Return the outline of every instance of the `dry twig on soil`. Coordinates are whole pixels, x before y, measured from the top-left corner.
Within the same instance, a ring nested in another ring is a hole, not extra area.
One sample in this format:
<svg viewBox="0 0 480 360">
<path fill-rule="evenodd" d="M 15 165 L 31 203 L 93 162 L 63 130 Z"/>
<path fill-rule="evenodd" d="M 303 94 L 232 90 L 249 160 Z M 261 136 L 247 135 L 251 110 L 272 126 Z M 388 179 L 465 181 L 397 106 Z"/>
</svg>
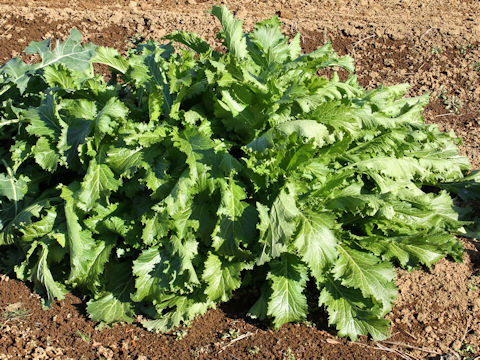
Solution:
<svg viewBox="0 0 480 360">
<path fill-rule="evenodd" d="M 241 335 L 231 341 L 227 344 L 223 346 L 219 352 L 220 353 L 224 351 L 227 348 L 231 346 L 235 343 L 239 341 L 244 339 L 253 335 L 255 335 L 256 331 L 255 333 L 249 332 L 246 333 Z"/>
</svg>

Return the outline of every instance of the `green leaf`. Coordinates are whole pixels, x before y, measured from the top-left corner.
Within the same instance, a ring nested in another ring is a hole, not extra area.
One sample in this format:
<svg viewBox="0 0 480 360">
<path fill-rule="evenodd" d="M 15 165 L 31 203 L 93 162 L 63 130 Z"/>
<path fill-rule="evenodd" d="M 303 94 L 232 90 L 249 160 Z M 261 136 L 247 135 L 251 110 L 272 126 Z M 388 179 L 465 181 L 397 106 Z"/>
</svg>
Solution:
<svg viewBox="0 0 480 360">
<path fill-rule="evenodd" d="M 306 282 L 308 278 L 306 266 L 295 255 L 287 254 L 283 254 L 280 258 L 270 263 L 270 270 L 267 277 L 271 282 L 271 286 L 272 292 L 268 302 L 268 310 L 267 314 L 274 317 L 274 324 L 276 328 L 280 328 L 283 324 L 294 321 L 301 321 L 305 320 L 307 313 L 307 301 L 304 293 Z"/>
<path fill-rule="evenodd" d="M 3 196 L 9 199 L 9 200 L 17 202 L 23 199 L 28 190 L 28 181 L 29 179 L 22 175 L 18 178 L 15 177 L 9 168 L 7 168 L 8 174 L 0 173 L 0 196 Z"/>
<path fill-rule="evenodd" d="M 310 211 L 303 211 L 300 215 L 300 224 L 294 244 L 300 257 L 308 266 L 313 275 L 317 281 L 322 281 L 325 275 L 325 271 L 334 263 L 337 257 L 337 240 L 333 230 L 336 226 L 335 219 L 325 213 L 317 213 Z"/>
<path fill-rule="evenodd" d="M 42 62 L 34 66 L 34 69 L 37 70 L 56 63 L 60 63 L 73 70 L 82 72 L 90 67 L 91 60 L 95 53 L 95 45 L 89 44 L 82 46 L 81 43 L 81 33 L 76 29 L 71 29 L 69 37 L 63 42 L 57 40 L 56 45 L 53 51 L 50 51 L 50 40 L 46 40 L 39 42 L 32 42 L 25 50 L 25 54 L 38 54 L 42 57 Z"/>
<path fill-rule="evenodd" d="M 121 180 L 115 178 L 115 176 L 111 169 L 105 164 L 98 164 L 95 158 L 90 161 L 87 173 L 81 185 L 81 190 L 78 196 L 79 201 L 81 202 L 76 205 L 86 211 L 90 210 L 94 207 L 96 202 L 104 193 L 107 194 L 112 191 L 116 191 L 122 183 Z"/>
<path fill-rule="evenodd" d="M 95 128 L 95 137 L 97 146 L 105 134 L 111 134 L 114 129 L 118 126 L 120 120 L 125 120 L 128 113 L 128 108 L 118 99 L 112 96 L 107 102 L 103 108 L 99 111 L 94 120 Z"/>
<path fill-rule="evenodd" d="M 376 254 L 381 255 L 388 260 L 397 260 L 402 266 L 417 267 L 420 263 L 429 267 L 436 262 L 445 256 L 446 250 L 452 246 L 456 241 L 453 235 L 442 233 L 433 234 L 427 233 L 428 234 L 405 235 L 385 237 L 379 236 L 360 240 L 359 245 L 374 252 Z"/>
<path fill-rule="evenodd" d="M 260 232 L 259 243 L 261 247 L 260 253 L 257 256 L 257 265 L 261 265 L 270 260 L 279 256 L 287 250 L 287 245 L 291 238 L 296 228 L 296 220 L 300 213 L 297 208 L 294 196 L 283 189 L 275 200 L 270 209 L 257 202 L 257 209 L 259 213 L 260 222 L 257 226 Z"/>
<path fill-rule="evenodd" d="M 99 63 L 107 65 L 112 68 L 123 74 L 127 72 L 129 65 L 127 60 L 120 55 L 116 49 L 101 46 L 101 47 L 96 48 L 95 56 L 91 60 L 92 62 Z"/>
<path fill-rule="evenodd" d="M 389 321 L 382 318 L 383 312 L 375 308 L 372 303 L 368 298 L 363 297 L 359 290 L 354 289 L 343 286 L 337 281 L 329 276 L 321 292 L 319 299 L 319 305 L 325 305 L 329 315 L 328 323 L 336 326 L 339 336 L 347 336 L 354 341 L 361 335 L 371 335 L 374 340 L 379 341 L 388 338 L 390 334 L 388 329 L 389 325 Z"/>
<path fill-rule="evenodd" d="M 157 247 L 151 247 L 141 253 L 137 260 L 134 261 L 132 270 L 136 278 L 135 285 L 136 289 L 136 293 L 132 296 L 132 300 L 137 302 L 142 301 L 145 299 L 154 300 L 159 299 L 170 288 L 169 262 L 168 254 L 167 254 Z"/>
<path fill-rule="evenodd" d="M 26 241 L 40 240 L 44 236 L 48 234 L 52 231 L 54 227 L 54 223 L 57 217 L 56 209 L 48 209 L 46 214 L 39 221 L 33 222 L 27 225 L 20 229 L 23 234 L 22 239 Z"/>
<path fill-rule="evenodd" d="M 48 308 L 55 299 L 61 300 L 64 299 L 65 295 L 68 291 L 63 284 L 54 280 L 50 267 L 49 260 L 49 254 L 51 247 L 48 242 L 40 241 L 34 241 L 27 253 L 26 258 L 21 265 L 22 266 L 16 268 L 16 272 L 20 279 L 27 279 L 33 282 L 35 287 L 35 290 L 41 292 L 45 289 L 47 294 L 47 298 L 43 305 Z M 32 256 L 36 251 L 38 255 L 38 259 L 30 264 Z M 32 268 L 26 272 L 29 274 L 26 276 L 22 274 L 24 270 L 29 264 Z"/>
<path fill-rule="evenodd" d="M 383 305 L 383 313 L 390 311 L 393 305 L 397 292 L 394 282 L 395 276 L 392 265 L 387 262 L 381 262 L 373 255 L 350 248 L 344 245 L 337 247 L 338 253 L 338 257 L 332 270 L 335 280 L 340 281 L 343 286 L 359 289 L 364 297 L 372 296 Z"/>
<path fill-rule="evenodd" d="M 162 310 L 167 309 L 171 310 L 166 314 L 159 315 L 156 320 L 152 320 L 142 321 L 142 325 L 147 329 L 151 331 L 166 332 L 171 330 L 182 323 L 186 325 L 196 316 L 205 313 L 209 308 L 214 307 L 214 303 L 195 293 L 188 296 L 165 296 L 164 300 L 156 306 L 157 312 L 161 314 Z"/>
<path fill-rule="evenodd" d="M 103 281 L 103 291 L 99 292 L 95 297 L 87 302 L 87 310 L 91 319 L 94 321 L 110 324 L 121 321 L 129 323 L 133 322 L 135 314 L 135 310 L 130 298 L 130 293 L 132 290 L 132 280 L 131 265 L 127 263 L 120 263 L 113 261 L 107 265 Z"/>
<path fill-rule="evenodd" d="M 255 225 L 257 220 L 255 215 L 254 208 L 244 201 L 248 197 L 242 186 L 238 185 L 232 177 L 220 181 L 221 195 L 221 202 L 217 212 L 218 220 L 217 225 L 212 234 L 213 241 L 212 245 L 218 253 L 228 256 L 235 256 L 241 253 L 240 243 L 249 244 L 251 239 L 255 237 L 256 233 Z"/>
<path fill-rule="evenodd" d="M 62 130 L 58 116 L 56 103 L 53 95 L 47 95 L 38 108 L 34 108 L 22 112 L 22 117 L 30 124 L 25 128 L 29 134 L 36 136 L 46 136 L 51 139 L 58 139 Z"/>
<path fill-rule="evenodd" d="M 76 199 L 73 187 L 69 188 L 63 187 L 61 196 L 65 201 L 64 209 L 67 226 L 67 240 L 70 257 L 70 265 L 71 269 L 68 281 L 73 284 L 88 284 L 91 268 L 104 249 L 106 243 L 97 243 L 93 238 L 91 232 L 81 227 L 75 208 Z"/>
<path fill-rule="evenodd" d="M 242 23 L 240 20 L 236 20 L 233 16 L 228 10 L 226 6 L 212 6 L 211 14 L 218 18 L 223 28 L 223 34 L 225 41 L 225 45 L 232 54 L 239 59 L 241 59 L 247 56 L 247 49 L 246 40 L 242 28 Z"/>
<path fill-rule="evenodd" d="M 30 204 L 19 207 L 12 206 L 13 211 L 5 211 L 0 212 L 0 245 L 13 244 L 18 238 L 15 233 L 16 230 L 20 230 L 32 223 L 32 217 L 39 217 L 41 212 L 45 207 L 49 206 L 51 202 L 58 200 L 58 198 L 48 198 L 35 201 Z"/>
<path fill-rule="evenodd" d="M 134 149 L 126 148 L 113 148 L 107 151 L 107 157 L 106 161 L 110 168 L 118 174 L 128 176 L 126 177 L 131 177 L 142 163 L 143 158 L 143 149 L 140 147 Z"/>
<path fill-rule="evenodd" d="M 170 34 L 164 37 L 165 39 L 175 41 L 183 44 L 189 47 L 193 50 L 198 53 L 207 53 L 211 48 L 209 44 L 199 37 L 196 34 L 184 31 L 175 31 Z"/>
<path fill-rule="evenodd" d="M 41 168 L 50 172 L 55 172 L 59 159 L 59 157 L 56 152 L 52 147 L 49 141 L 44 137 L 40 137 L 35 145 L 32 149 L 36 161 L 40 166 Z"/>
<path fill-rule="evenodd" d="M 75 77 L 71 70 L 67 68 L 60 64 L 56 65 L 52 65 L 48 66 L 44 69 L 44 76 L 47 82 L 50 87 L 58 87 L 64 89 L 71 90 L 77 87 L 78 80 L 79 79 Z"/>
<path fill-rule="evenodd" d="M 87 302 L 87 310 L 90 316 L 93 321 L 102 322 L 109 324 L 117 322 L 124 322 L 129 323 L 133 322 L 134 310 L 133 305 L 129 302 L 122 301 L 112 293 L 105 293 L 97 299 L 92 299 Z"/>
<path fill-rule="evenodd" d="M 205 263 L 205 269 L 201 278 L 208 284 L 205 291 L 211 301 L 227 301 L 231 298 L 232 292 L 240 287 L 241 283 L 241 271 L 247 267 L 243 262 L 235 262 L 222 258 L 210 252 Z"/>
<path fill-rule="evenodd" d="M 22 95 L 25 91 L 27 86 L 30 79 L 27 73 L 31 70 L 31 66 L 26 64 L 18 57 L 10 60 L 4 64 L 0 67 L 0 75 L 5 76 L 7 81 L 14 83 L 18 88 Z"/>
</svg>

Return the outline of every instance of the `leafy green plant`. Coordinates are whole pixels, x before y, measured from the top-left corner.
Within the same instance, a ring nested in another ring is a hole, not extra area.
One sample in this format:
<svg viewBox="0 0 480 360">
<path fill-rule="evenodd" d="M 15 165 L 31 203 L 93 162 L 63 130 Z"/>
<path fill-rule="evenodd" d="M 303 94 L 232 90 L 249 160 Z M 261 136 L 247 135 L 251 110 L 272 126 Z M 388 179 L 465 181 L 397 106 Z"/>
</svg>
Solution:
<svg viewBox="0 0 480 360">
<path fill-rule="evenodd" d="M 0 243 L 18 278 L 32 283 L 35 290 L 43 294 L 46 307 L 73 289 L 89 297 L 87 310 L 93 320 L 104 323 L 132 322 L 139 313 L 152 318 L 141 323 L 150 330 L 166 331 L 231 298 L 233 292 L 242 286 L 250 288 L 259 297 L 248 313 L 253 317 L 272 319 L 276 328 L 290 321 L 305 321 L 308 312 L 306 283 L 318 288 L 316 302 L 327 311 L 340 336 L 370 335 L 375 339 L 387 338 L 389 322 L 384 317 L 392 308 L 397 292 L 394 281 L 394 263 L 409 269 L 422 265 L 429 266 L 446 255 L 460 262 L 463 246 L 451 233 L 459 233 L 467 223 L 459 220 L 450 192 L 464 199 L 480 199 L 478 172 L 464 177 L 469 170 L 468 160 L 457 153 L 458 139 L 451 133 L 441 133 L 435 125 L 424 123 L 421 113 L 429 97 L 402 98 L 409 86 L 404 84 L 367 91 L 358 85 L 351 57 L 338 57 L 329 43 L 311 53 L 302 55 L 299 35 L 288 41 L 276 16 L 262 22 L 248 35 L 225 7 L 214 6 L 211 12 L 223 25 L 219 35 L 227 52 L 217 52 L 195 34 L 176 31 L 165 38 L 191 48 L 177 52 L 171 43 L 144 42 L 123 57 L 114 49 L 81 44 L 80 32 L 72 30 L 68 39 L 51 49 L 50 40 L 30 43 L 25 52 L 40 54 L 41 62 L 29 65 L 16 57 L 0 67 Z M 317 75 L 318 70 L 344 68 L 351 74 L 343 83 L 335 71 L 331 77 Z M 113 73 L 108 82 L 93 70 L 93 63 L 107 64 Z"/>
</svg>

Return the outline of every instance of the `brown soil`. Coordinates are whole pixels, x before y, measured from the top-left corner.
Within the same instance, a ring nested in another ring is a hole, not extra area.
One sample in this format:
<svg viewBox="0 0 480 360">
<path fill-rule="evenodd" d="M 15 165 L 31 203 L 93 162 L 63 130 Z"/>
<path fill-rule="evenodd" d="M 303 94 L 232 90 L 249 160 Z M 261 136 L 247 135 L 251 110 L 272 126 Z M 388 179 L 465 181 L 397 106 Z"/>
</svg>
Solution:
<svg viewBox="0 0 480 360">
<path fill-rule="evenodd" d="M 364 339 L 356 343 L 335 337 L 334 331 L 326 327 L 324 315 L 317 313 L 317 328 L 306 324 L 289 324 L 277 332 L 244 317 L 245 309 L 241 294 L 234 300 L 197 318 L 189 329 L 180 328 L 169 334 L 156 334 L 145 331 L 138 325 L 117 325 L 110 329 L 95 330 L 96 324 L 87 319 L 83 300 L 71 294 L 47 311 L 42 310 L 39 299 L 24 284 L 4 275 L 0 281 L 0 359 L 79 359 L 157 359 L 224 358 L 231 359 L 256 358 L 281 359 L 445 359 L 473 358 L 480 353 L 480 242 L 464 240 L 466 250 L 463 264 L 442 260 L 431 269 L 412 272 L 396 271 L 399 294 L 394 311 L 390 314 L 392 338 L 384 342 L 374 342 Z M 470 159 L 473 169 L 480 169 L 480 24 L 480 3 L 476 0 L 452 0 L 447 3 L 431 0 L 377 0 L 291 0 L 247 2 L 243 0 L 229 0 L 226 5 L 245 21 L 248 30 L 255 22 L 271 14 L 278 14 L 285 23 L 284 31 L 289 34 L 301 31 L 304 51 L 311 51 L 330 38 L 337 52 L 351 54 L 356 59 L 359 81 L 367 88 L 404 82 L 411 83 L 410 95 L 416 95 L 429 91 L 433 97 L 425 112 L 426 121 L 437 124 L 443 131 L 452 129 L 465 140 L 460 151 Z M 153 0 L 134 1 L 116 0 L 90 1 L 0 0 L 0 63 L 20 54 L 30 41 L 38 41 L 47 37 L 64 38 L 71 27 L 77 27 L 88 41 L 115 47 L 124 51 L 131 46 L 134 36 L 157 39 L 176 29 L 191 30 L 212 42 L 219 25 L 205 11 L 215 3 L 210 0 L 165 1 Z"/>
</svg>

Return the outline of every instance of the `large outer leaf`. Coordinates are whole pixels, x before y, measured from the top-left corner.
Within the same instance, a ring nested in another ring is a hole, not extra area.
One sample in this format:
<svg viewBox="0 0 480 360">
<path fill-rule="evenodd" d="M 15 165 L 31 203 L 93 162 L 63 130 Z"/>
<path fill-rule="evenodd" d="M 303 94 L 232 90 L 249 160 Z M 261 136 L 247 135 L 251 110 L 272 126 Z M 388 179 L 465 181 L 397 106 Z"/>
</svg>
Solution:
<svg viewBox="0 0 480 360">
<path fill-rule="evenodd" d="M 22 116 L 29 124 L 26 129 L 31 135 L 38 136 L 46 136 L 52 139 L 58 139 L 62 130 L 57 111 L 57 106 L 53 95 L 47 95 L 38 108 L 33 108 L 22 113 Z"/>
<path fill-rule="evenodd" d="M 270 265 L 271 269 L 266 277 L 271 281 L 271 286 L 272 292 L 268 302 L 268 315 L 274 317 L 274 321 L 275 327 L 279 328 L 282 324 L 294 321 L 301 321 L 305 319 L 307 314 L 307 301 L 304 292 L 307 279 L 307 269 L 297 256 L 289 254 L 284 254 L 278 259 L 271 262 Z"/>
<path fill-rule="evenodd" d="M 240 243 L 247 244 L 255 237 L 256 230 L 255 226 L 257 220 L 254 208 L 244 201 L 247 197 L 243 187 L 236 182 L 231 176 L 230 178 L 220 181 L 221 193 L 221 202 L 217 211 L 218 221 L 212 236 L 213 241 L 212 245 L 216 251 L 224 255 L 231 256 L 237 255 L 241 252 Z"/>
<path fill-rule="evenodd" d="M 68 291 L 64 284 L 54 280 L 50 267 L 49 261 L 49 252 L 51 248 L 51 244 L 49 242 L 39 241 L 34 241 L 30 247 L 22 264 L 15 269 L 18 277 L 23 280 L 33 281 L 36 291 L 43 292 L 44 288 L 47 293 L 47 298 L 44 302 L 45 307 L 49 307 L 55 299 L 62 300 Z M 37 261 L 32 261 L 32 257 L 34 253 L 37 253 Z M 28 265 L 30 268 L 26 269 Z"/>
<path fill-rule="evenodd" d="M 120 321 L 131 323 L 134 319 L 135 311 L 129 295 L 132 290 L 132 282 L 130 264 L 113 262 L 107 269 L 103 284 L 104 290 L 97 294 L 94 299 L 89 300 L 87 304 L 87 310 L 92 320 L 110 324 Z"/>
<path fill-rule="evenodd" d="M 335 226 L 334 219 L 330 216 L 324 213 L 317 213 L 310 211 L 305 211 L 300 214 L 300 224 L 294 244 L 301 258 L 309 267 L 313 276 L 319 281 L 322 281 L 326 270 L 333 264 L 337 256 L 337 241 L 333 229 Z"/>
<path fill-rule="evenodd" d="M 240 287 L 241 283 L 240 273 L 248 265 L 241 261 L 238 262 L 230 261 L 224 258 L 221 258 L 214 254 L 210 253 L 205 263 L 205 269 L 202 276 L 203 280 L 208 284 L 205 291 L 211 301 L 228 301 L 231 297 L 233 291 Z"/>
<path fill-rule="evenodd" d="M 0 173 L 0 196 L 4 196 L 13 201 L 18 202 L 24 197 L 28 190 L 28 185 L 27 180 L 23 175 L 17 179 L 13 174 L 9 168 L 7 174 Z"/>
<path fill-rule="evenodd" d="M 372 296 L 383 304 L 383 313 L 389 312 L 392 307 L 396 296 L 397 290 L 394 283 L 395 276 L 392 264 L 385 262 L 380 262 L 378 258 L 368 253 L 352 249 L 344 245 L 337 247 L 339 256 L 335 263 L 332 271 L 336 280 L 341 282 L 344 286 L 360 289 L 364 297 Z"/>
<path fill-rule="evenodd" d="M 105 246 L 105 242 L 98 243 L 94 240 L 90 231 L 82 228 L 75 210 L 75 203 L 74 194 L 70 188 L 63 188 L 62 195 L 65 201 L 65 215 L 67 226 L 67 240 L 70 257 L 70 265 L 71 269 L 68 282 L 73 283 L 78 283 L 84 285 L 88 285 L 91 268 L 95 263 L 98 257 L 101 256 Z"/>
<path fill-rule="evenodd" d="M 329 324 L 335 324 L 337 328 L 339 336 L 347 336 L 354 340 L 360 335 L 370 335 L 376 340 L 382 340 L 389 337 L 389 333 L 388 329 L 389 321 L 382 318 L 383 312 L 375 308 L 371 301 L 362 296 L 361 291 L 343 286 L 338 282 L 329 276 L 327 280 L 323 285 L 324 286 L 319 297 L 319 304 L 326 306 L 329 316 Z"/>
<path fill-rule="evenodd" d="M 225 6 L 214 6 L 211 11 L 212 15 L 216 16 L 219 20 L 223 28 L 223 32 L 225 39 L 225 44 L 229 51 L 236 57 L 240 59 L 246 57 L 248 53 L 247 52 L 246 40 L 242 28 L 242 21 L 235 19 Z"/>
<path fill-rule="evenodd" d="M 135 282 L 136 292 L 132 299 L 135 301 L 141 301 L 145 299 L 154 300 L 159 299 L 169 288 L 171 278 L 168 273 L 169 269 L 169 262 L 168 253 L 167 253 L 156 247 L 151 247 L 143 252 L 133 263 L 133 274 L 137 277 Z"/>
<path fill-rule="evenodd" d="M 92 159 L 90 162 L 87 173 L 82 184 L 82 189 L 79 195 L 80 202 L 76 205 L 87 211 L 94 207 L 97 200 L 101 197 L 102 193 L 108 193 L 112 191 L 116 191 L 121 184 L 121 180 L 115 178 L 114 174 L 107 164 L 98 164 L 96 159 Z"/>
<path fill-rule="evenodd" d="M 95 50 L 96 46 L 92 44 L 81 45 L 81 33 L 76 29 L 72 29 L 69 36 L 63 43 L 58 41 L 53 51 L 50 51 L 50 39 L 39 42 L 32 42 L 25 50 L 25 54 L 38 54 L 42 57 L 42 62 L 34 66 L 35 69 L 39 69 L 55 63 L 60 63 L 73 70 L 79 71 L 83 71 L 89 68 L 91 63 L 90 61 L 95 54 Z"/>
<path fill-rule="evenodd" d="M 261 265 L 270 260 L 279 256 L 287 250 L 287 244 L 296 229 L 296 219 L 300 213 L 297 209 L 294 196 L 283 189 L 275 200 L 270 210 L 262 204 L 257 203 L 257 209 L 259 213 L 260 222 L 257 226 L 260 231 L 259 243 L 261 247 L 260 253 L 257 256 L 256 264 Z"/>
</svg>

